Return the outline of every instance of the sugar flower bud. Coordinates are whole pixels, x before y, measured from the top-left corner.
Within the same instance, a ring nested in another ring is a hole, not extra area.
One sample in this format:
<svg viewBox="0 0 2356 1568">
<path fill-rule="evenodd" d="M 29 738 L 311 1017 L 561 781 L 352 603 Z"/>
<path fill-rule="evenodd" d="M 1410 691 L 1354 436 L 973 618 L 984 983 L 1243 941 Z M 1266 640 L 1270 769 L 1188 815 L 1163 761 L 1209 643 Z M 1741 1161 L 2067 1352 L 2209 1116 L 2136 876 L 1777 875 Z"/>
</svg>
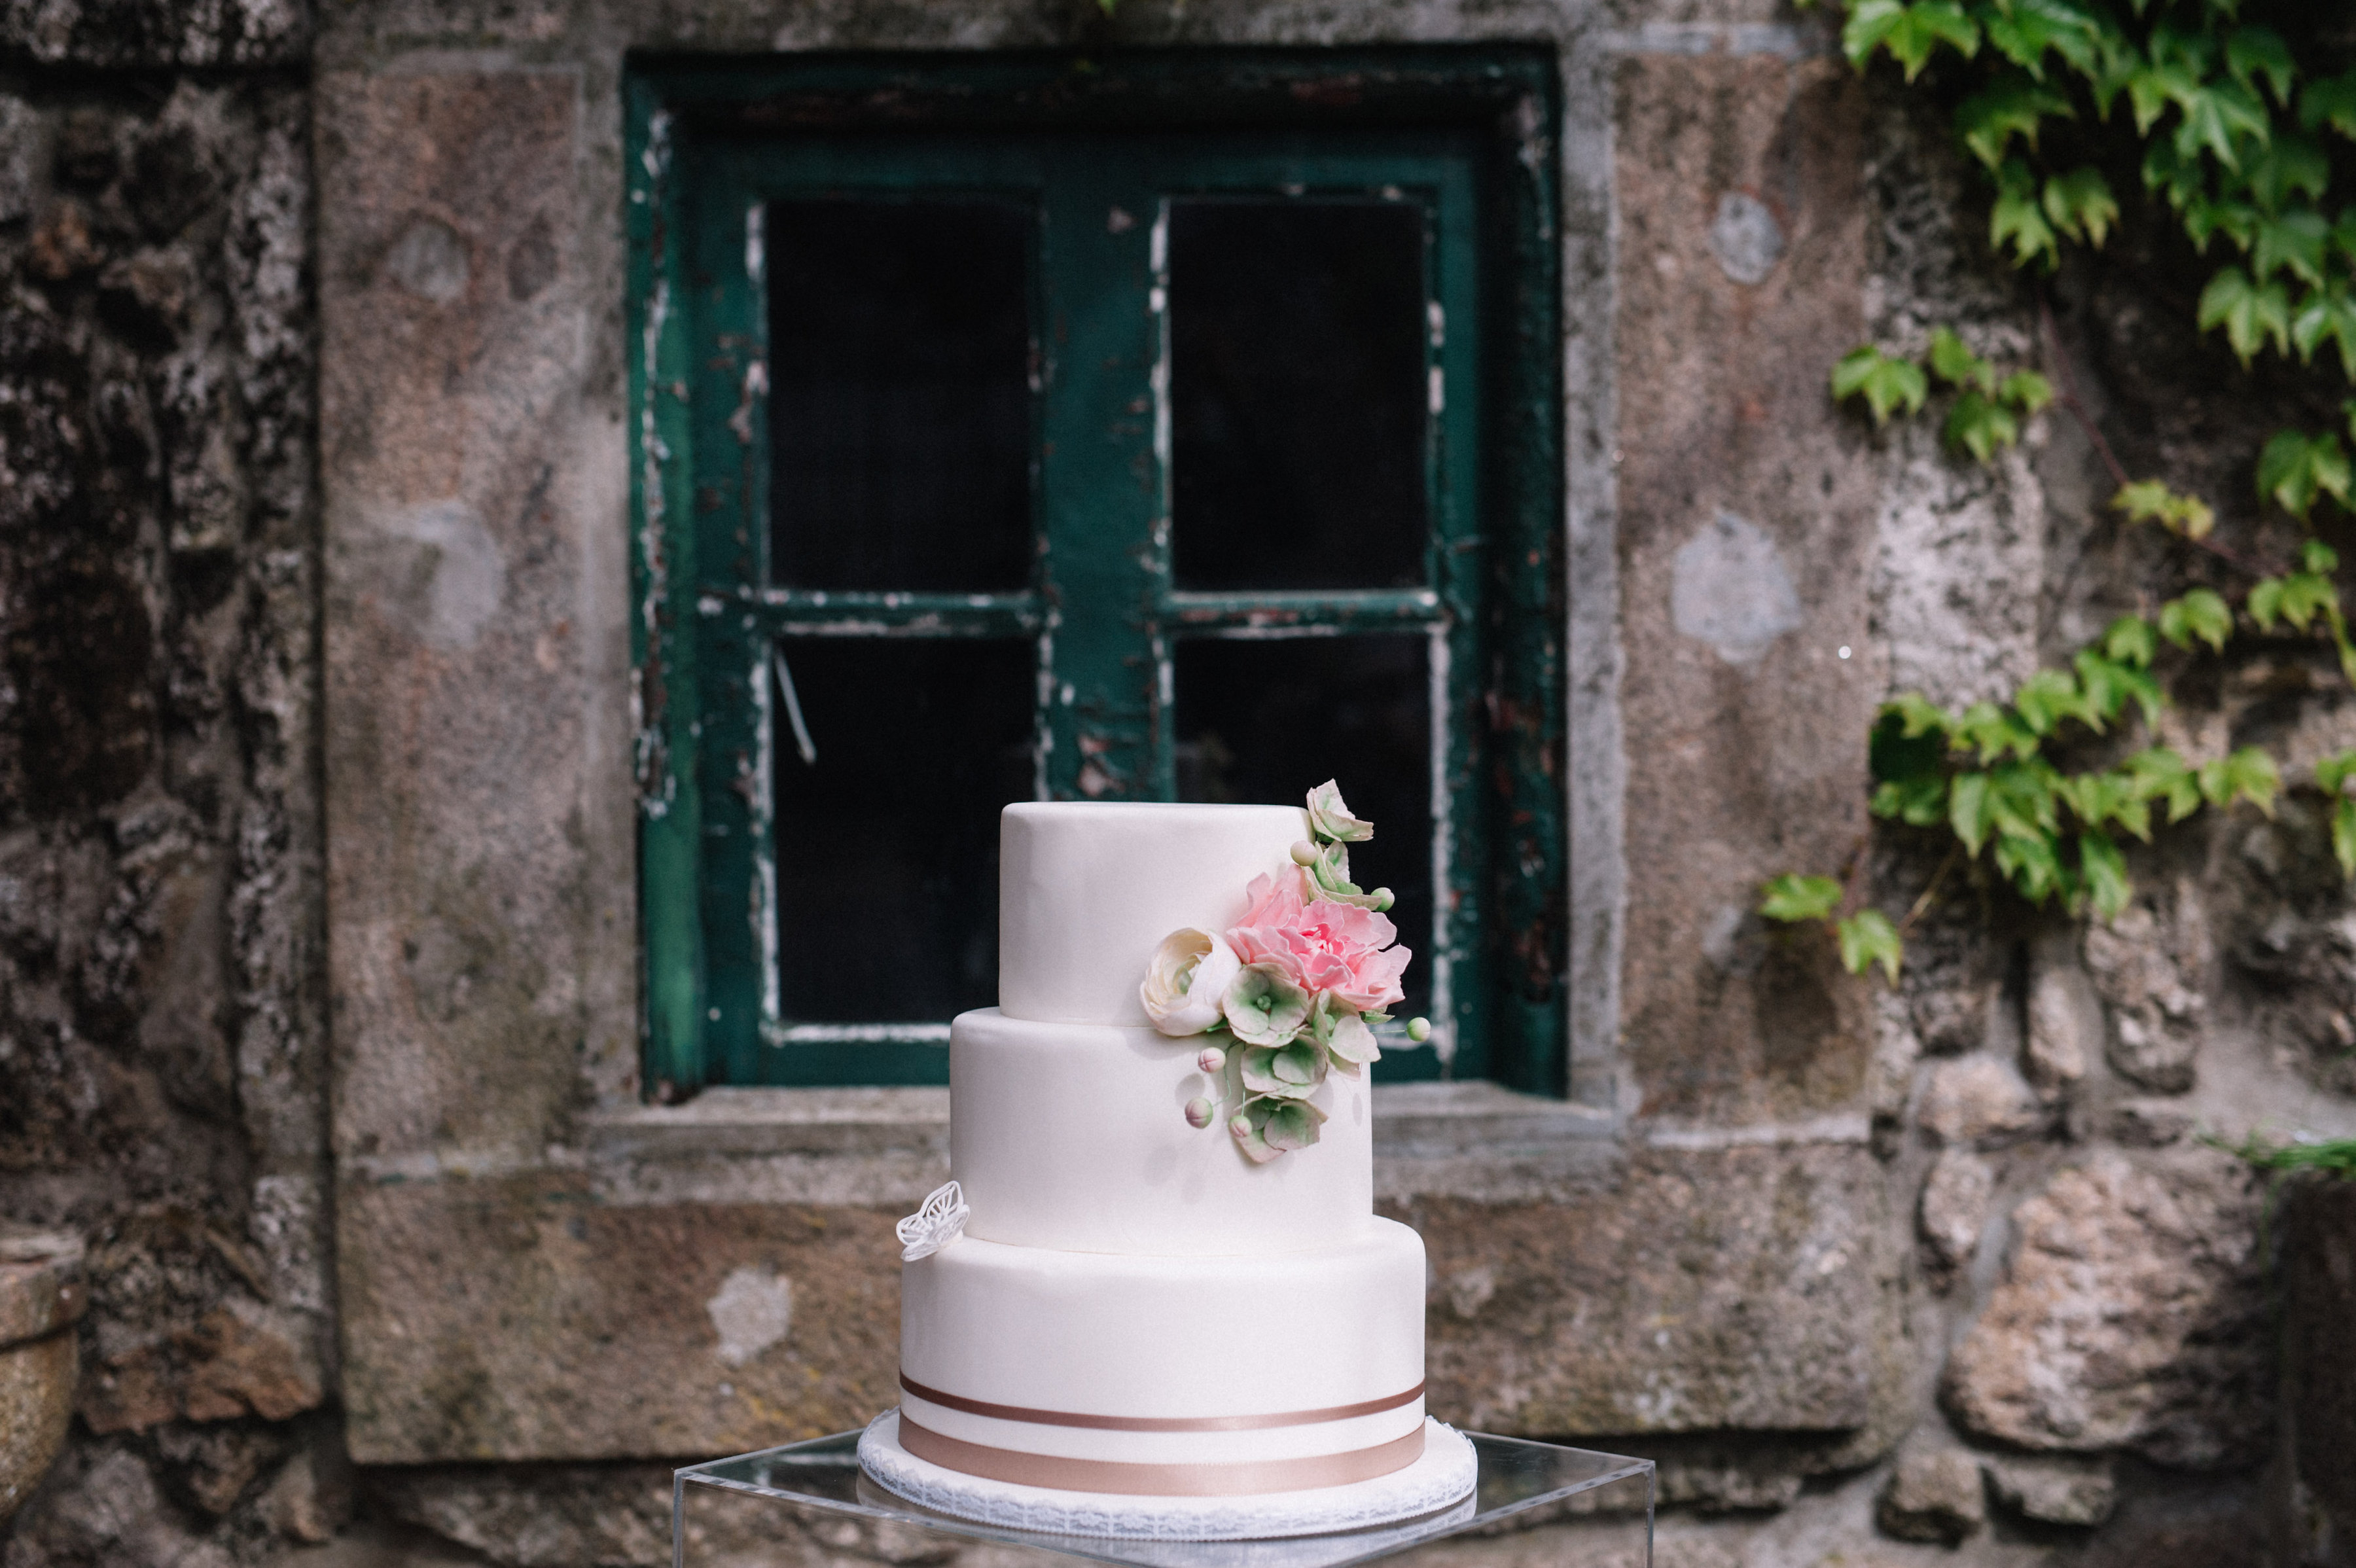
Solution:
<svg viewBox="0 0 2356 1568">
<path fill-rule="evenodd" d="M 1242 963 L 1223 938 L 1187 927 L 1167 936 L 1156 950 L 1140 991 L 1141 1000 L 1154 1027 L 1166 1036 L 1182 1036 L 1201 1033 L 1218 1022 L 1224 998 Z"/>
<path fill-rule="evenodd" d="M 1225 1068 L 1226 1058 L 1226 1052 L 1218 1047 L 1206 1047 L 1196 1057 L 1196 1068 L 1205 1074 L 1217 1074 Z"/>
<path fill-rule="evenodd" d="M 1239 968 L 1227 986 L 1222 1004 L 1224 1014 L 1237 1038 L 1248 1045 L 1277 1047 L 1290 1042 L 1307 1021 L 1311 1004 L 1309 993 L 1290 978 L 1278 962 L 1260 962 Z"/>
<path fill-rule="evenodd" d="M 1344 802 L 1336 781 L 1329 780 L 1310 791 L 1307 803 L 1313 831 L 1323 839 L 1350 843 L 1368 841 L 1374 836 L 1373 824 L 1352 815 Z"/>
<path fill-rule="evenodd" d="M 1313 865 L 1320 857 L 1316 846 L 1305 840 L 1296 842 L 1290 849 L 1290 857 L 1295 865 L 1305 867 Z"/>
<path fill-rule="evenodd" d="M 1406 1025 L 1406 1031 L 1410 1040 L 1419 1045 L 1429 1041 L 1432 1028 L 1429 1019 L 1420 1015 L 1408 1019 Z"/>
<path fill-rule="evenodd" d="M 1197 1130 L 1207 1128 L 1215 1117 L 1216 1108 L 1211 1100 L 1201 1096 L 1189 1101 L 1184 1107 L 1184 1116 L 1190 1125 Z"/>
</svg>

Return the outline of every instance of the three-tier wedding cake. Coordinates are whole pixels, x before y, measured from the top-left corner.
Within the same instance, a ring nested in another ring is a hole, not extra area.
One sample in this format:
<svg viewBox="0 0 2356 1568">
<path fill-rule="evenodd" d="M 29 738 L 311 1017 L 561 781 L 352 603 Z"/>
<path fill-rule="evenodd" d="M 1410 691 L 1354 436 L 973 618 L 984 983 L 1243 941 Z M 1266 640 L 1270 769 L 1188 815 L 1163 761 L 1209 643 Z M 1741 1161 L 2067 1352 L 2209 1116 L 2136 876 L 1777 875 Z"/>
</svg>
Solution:
<svg viewBox="0 0 2356 1568">
<path fill-rule="evenodd" d="M 1408 956 L 1383 914 L 1391 896 L 1350 883 L 1346 845 L 1371 835 L 1328 784 L 1300 807 L 1076 802 L 1010 805 L 1001 815 L 1000 1006 L 958 1016 L 950 1033 L 952 1181 L 905 1222 L 899 1406 L 868 1432 L 862 1461 L 885 1486 L 935 1506 L 1020 1522 L 1037 1518 L 1037 1494 L 1097 1494 L 1138 1501 L 1146 1533 L 1239 1533 L 1183 1528 L 1207 1500 L 1266 1503 L 1312 1492 L 1359 1522 L 1436 1508 L 1471 1486 L 1470 1448 L 1423 1413 L 1424 1248 L 1413 1230 L 1373 1214 L 1369 1064 Z"/>
</svg>

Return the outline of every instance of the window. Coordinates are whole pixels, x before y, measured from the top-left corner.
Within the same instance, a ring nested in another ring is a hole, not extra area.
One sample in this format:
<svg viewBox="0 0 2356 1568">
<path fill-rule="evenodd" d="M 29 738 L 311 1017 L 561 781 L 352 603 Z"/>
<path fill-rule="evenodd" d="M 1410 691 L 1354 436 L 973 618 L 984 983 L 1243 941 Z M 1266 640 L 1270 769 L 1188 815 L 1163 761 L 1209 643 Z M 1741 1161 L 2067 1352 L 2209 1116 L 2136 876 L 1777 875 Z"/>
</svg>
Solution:
<svg viewBox="0 0 2356 1568">
<path fill-rule="evenodd" d="M 1332 773 L 1381 834 L 1355 857 L 1362 882 L 1391 886 L 1435 1046 L 1387 1053 L 1381 1078 L 1483 1077 L 1561 1092 L 1560 526 L 1550 187 L 1551 61 L 1538 51 L 1173 55 L 1105 60 L 636 62 L 627 100 L 642 882 L 649 1084 L 942 1082 L 948 1017 L 994 1000 L 997 808 L 1027 798 L 1290 800 Z"/>
</svg>

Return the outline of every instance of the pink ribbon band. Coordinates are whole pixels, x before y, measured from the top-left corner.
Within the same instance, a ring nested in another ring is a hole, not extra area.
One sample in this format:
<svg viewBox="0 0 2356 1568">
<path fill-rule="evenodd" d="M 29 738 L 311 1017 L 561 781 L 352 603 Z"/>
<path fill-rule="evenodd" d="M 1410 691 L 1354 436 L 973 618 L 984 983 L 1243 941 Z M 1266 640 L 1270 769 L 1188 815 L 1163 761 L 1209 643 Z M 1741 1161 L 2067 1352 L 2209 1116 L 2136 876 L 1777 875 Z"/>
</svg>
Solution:
<svg viewBox="0 0 2356 1568">
<path fill-rule="evenodd" d="M 1377 1413 L 1398 1408 L 1423 1396 L 1425 1382 L 1398 1394 L 1348 1405 L 1272 1414 L 1193 1418 L 1124 1417 L 1048 1411 L 987 1402 L 933 1390 L 912 1380 L 902 1370 L 897 1380 L 905 1391 L 930 1403 L 964 1412 L 1009 1421 L 1098 1430 L 1152 1433 L 1242 1432 L 1323 1423 Z"/>
<path fill-rule="evenodd" d="M 951 1469 L 1002 1482 L 1071 1491 L 1168 1497 L 1241 1496 L 1333 1487 L 1391 1474 L 1415 1463 L 1423 1454 L 1425 1433 L 1422 1425 L 1399 1439 L 1337 1455 L 1229 1463 L 1143 1463 L 1093 1460 L 1023 1453 L 944 1436 L 911 1421 L 904 1408 L 898 1421 L 898 1441 L 909 1454 Z"/>
</svg>

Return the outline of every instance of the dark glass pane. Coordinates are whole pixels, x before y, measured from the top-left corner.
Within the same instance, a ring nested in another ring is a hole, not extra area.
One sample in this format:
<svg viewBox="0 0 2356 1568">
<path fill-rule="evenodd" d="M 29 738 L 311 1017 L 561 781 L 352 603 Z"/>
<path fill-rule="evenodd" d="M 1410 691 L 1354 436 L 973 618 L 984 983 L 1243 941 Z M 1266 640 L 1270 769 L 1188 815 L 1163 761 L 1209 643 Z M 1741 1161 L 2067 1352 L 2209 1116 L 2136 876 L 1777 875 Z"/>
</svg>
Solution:
<svg viewBox="0 0 2356 1568">
<path fill-rule="evenodd" d="M 1404 203 L 1189 201 L 1173 204 L 1170 233 L 1174 581 L 1182 590 L 1411 586 L 1425 581 L 1426 313 L 1420 209 Z"/>
<path fill-rule="evenodd" d="M 1432 917 L 1428 641 L 1421 636 L 1367 636 L 1284 639 L 1203 639 L 1180 642 L 1174 670 L 1177 779 L 1181 800 L 1292 804 L 1326 779 L 1335 779 L 1354 813 L 1376 824 L 1376 838 L 1351 850 L 1352 879 L 1366 888 L 1387 885 L 1398 897 L 1390 916 L 1417 958 L 1406 975 L 1407 1015 L 1429 1010 Z"/>
<path fill-rule="evenodd" d="M 769 319 L 772 570 L 777 583 L 810 588 L 961 591 L 1019 589 L 1027 584 L 1032 553 L 1030 349 L 1027 272 L 1031 212 L 1014 204 L 977 200 L 831 200 L 773 202 L 765 215 Z"/>
<path fill-rule="evenodd" d="M 782 1014 L 790 1022 L 947 1020 L 960 1011 L 996 1003 L 998 812 L 1008 801 L 1031 799 L 1034 649 L 1029 642 L 898 639 L 793 639 L 780 644 L 816 759 L 804 762 L 781 694 L 776 712 L 776 832 Z"/>
</svg>

